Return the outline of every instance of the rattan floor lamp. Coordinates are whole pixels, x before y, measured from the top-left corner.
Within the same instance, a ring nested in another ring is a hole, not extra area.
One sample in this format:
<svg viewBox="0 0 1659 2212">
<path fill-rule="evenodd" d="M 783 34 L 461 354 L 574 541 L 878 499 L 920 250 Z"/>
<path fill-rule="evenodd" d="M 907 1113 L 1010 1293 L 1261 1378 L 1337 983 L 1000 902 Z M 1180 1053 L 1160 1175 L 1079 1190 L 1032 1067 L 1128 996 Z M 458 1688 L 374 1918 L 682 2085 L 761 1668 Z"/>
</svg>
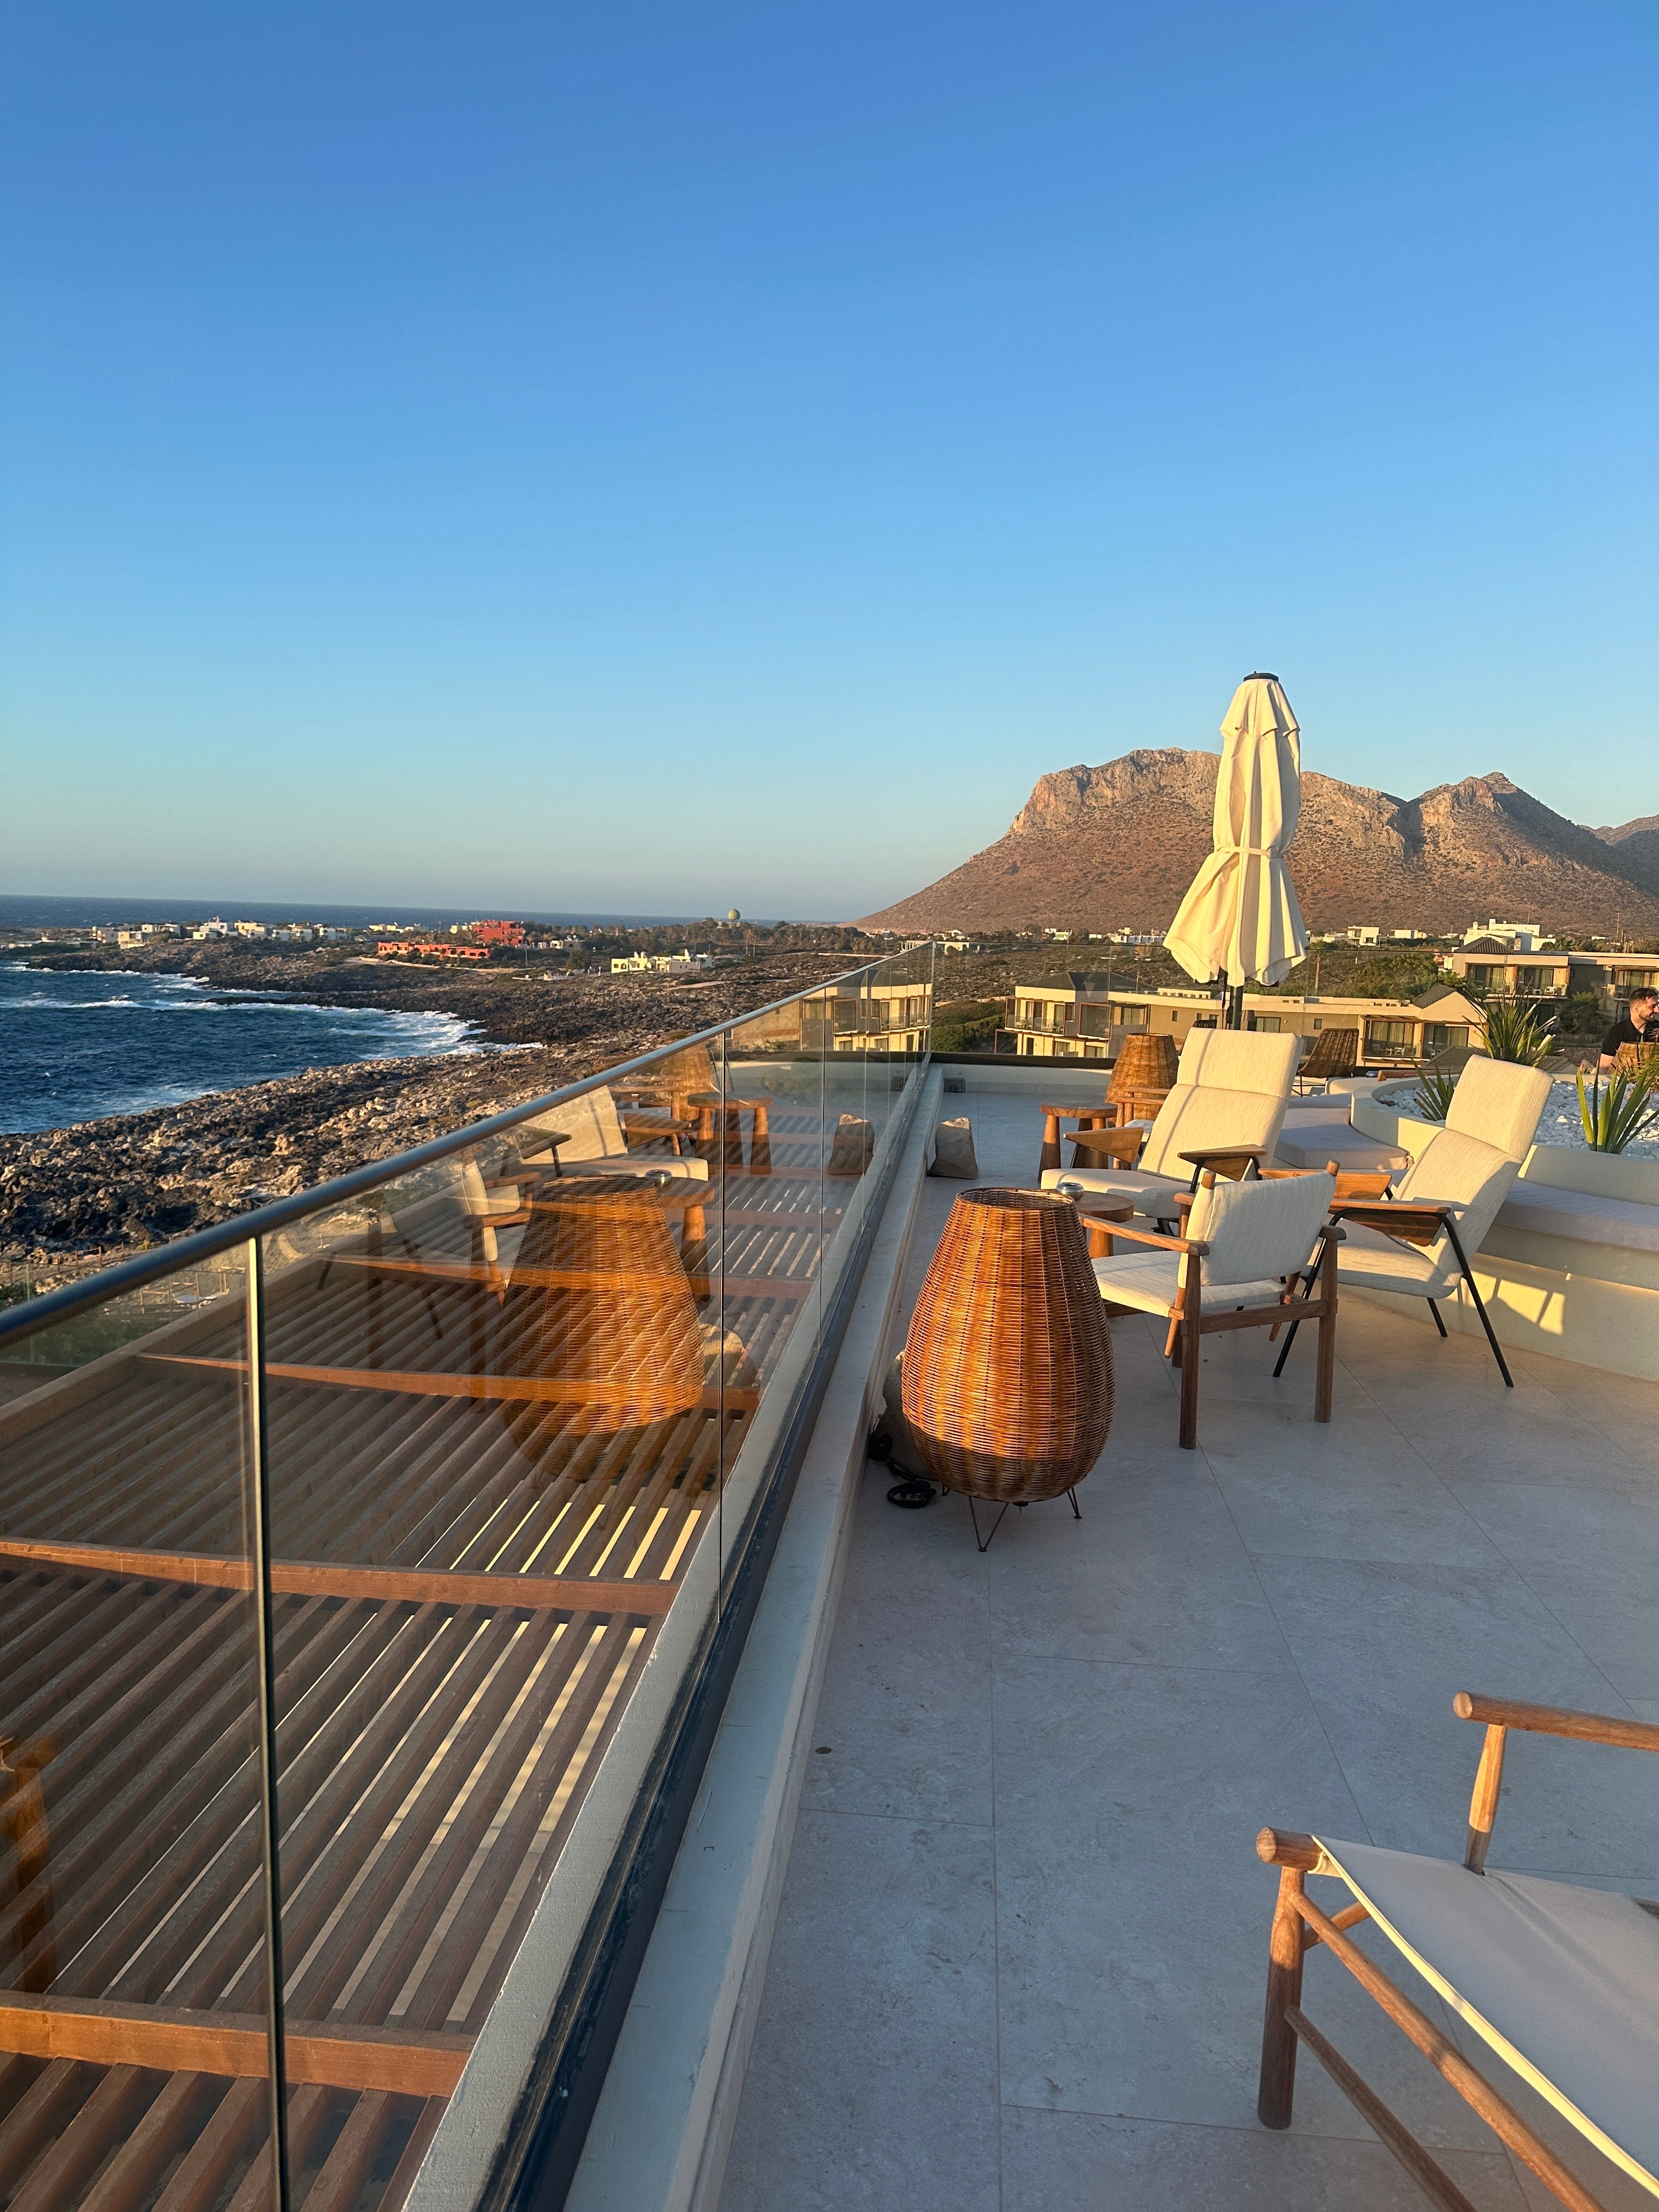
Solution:
<svg viewBox="0 0 1659 2212">
<path fill-rule="evenodd" d="M 672 1419 L 699 1406 L 704 1389 L 703 1353 L 693 1291 L 655 1194 L 647 1188 L 618 1188 L 617 1179 L 593 1177 L 544 1184 L 545 1196 L 535 1200 L 495 1332 L 491 1367 L 497 1375 L 526 1376 L 535 1392 L 504 1406 L 507 1426 L 525 1455 L 545 1466 L 568 1459 L 575 1439 L 609 1438 Z"/>
<path fill-rule="evenodd" d="M 935 1482 L 968 1496 L 978 1548 L 985 1551 L 1008 1508 L 1068 1495 L 1076 1515 L 1075 1487 L 1097 1461 L 1109 1430 L 1115 1396 L 1112 1348 L 1081 1222 L 1070 1201 L 1054 1193 L 996 1188 L 969 1190 L 957 1198 L 924 1280 L 908 1330 L 903 1363 L 902 1407 L 921 1460 Z M 976 1508 L 979 1501 L 1001 1507 L 981 1539 Z"/>
</svg>

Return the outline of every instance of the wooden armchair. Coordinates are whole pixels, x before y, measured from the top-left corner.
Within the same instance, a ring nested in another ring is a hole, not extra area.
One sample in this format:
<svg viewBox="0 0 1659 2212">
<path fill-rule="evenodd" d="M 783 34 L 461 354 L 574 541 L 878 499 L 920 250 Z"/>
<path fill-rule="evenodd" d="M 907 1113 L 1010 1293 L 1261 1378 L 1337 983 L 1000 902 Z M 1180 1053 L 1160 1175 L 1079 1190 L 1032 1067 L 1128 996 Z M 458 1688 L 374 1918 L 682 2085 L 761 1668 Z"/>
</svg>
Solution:
<svg viewBox="0 0 1659 2212">
<path fill-rule="evenodd" d="M 1181 1368 L 1180 1447 L 1196 1447 L 1200 1337 L 1255 1325 L 1273 1327 L 1291 1316 L 1320 1324 L 1315 1419 L 1331 1419 L 1337 1309 L 1336 1246 L 1343 1233 L 1328 1220 L 1334 1178 L 1327 1173 L 1218 1183 L 1213 1169 L 1205 1169 L 1187 1211 L 1186 1235 L 1175 1237 L 1114 1224 L 1113 1237 L 1144 1249 L 1092 1261 L 1097 1285 L 1110 1310 L 1147 1312 L 1169 1321 L 1164 1354 Z"/>
<path fill-rule="evenodd" d="M 1659 1725 L 1459 1692 L 1453 1712 L 1486 1727 L 1462 1863 L 1264 1827 L 1255 1842 L 1258 1856 L 1281 1869 L 1271 1939 L 1258 2105 L 1262 2124 L 1282 2130 L 1291 2122 L 1297 2045 L 1305 2043 L 1431 2203 L 1448 2212 L 1472 2212 L 1466 2196 L 1302 2009 L 1305 1954 L 1323 1944 L 1559 2202 L 1577 2212 L 1607 2210 L 1463 2054 L 1343 1931 L 1368 1918 L 1485 2042 L 1620 2170 L 1656 2196 L 1659 2186 L 1659 1904 L 1610 1892 L 1486 1869 L 1509 1729 L 1659 1753 Z M 1328 1916 L 1304 1894 L 1309 1875 L 1339 1879 L 1355 1901 Z"/>
</svg>

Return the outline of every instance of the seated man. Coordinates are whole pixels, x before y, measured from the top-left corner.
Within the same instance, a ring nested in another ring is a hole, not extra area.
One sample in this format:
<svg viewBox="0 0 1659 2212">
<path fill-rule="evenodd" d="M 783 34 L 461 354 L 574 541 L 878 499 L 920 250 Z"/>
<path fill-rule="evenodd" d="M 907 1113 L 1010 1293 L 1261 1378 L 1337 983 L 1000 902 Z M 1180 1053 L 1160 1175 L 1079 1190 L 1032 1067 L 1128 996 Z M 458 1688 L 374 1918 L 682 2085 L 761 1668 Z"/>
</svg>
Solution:
<svg viewBox="0 0 1659 2212">
<path fill-rule="evenodd" d="M 1659 1044 L 1659 994 L 1650 988 L 1638 988 L 1629 994 L 1627 1014 L 1614 1022 L 1603 1038 L 1599 1060 L 1599 1069 L 1604 1073 L 1614 1068 L 1621 1045 Z"/>
</svg>

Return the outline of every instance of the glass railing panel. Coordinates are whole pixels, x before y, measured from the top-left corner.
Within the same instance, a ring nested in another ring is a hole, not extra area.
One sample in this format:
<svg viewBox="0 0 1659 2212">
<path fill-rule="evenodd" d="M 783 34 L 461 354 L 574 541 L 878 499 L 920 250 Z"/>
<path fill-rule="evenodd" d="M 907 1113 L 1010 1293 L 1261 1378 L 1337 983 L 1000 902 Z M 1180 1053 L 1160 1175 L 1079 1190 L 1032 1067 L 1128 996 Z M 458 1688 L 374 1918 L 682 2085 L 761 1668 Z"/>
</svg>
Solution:
<svg viewBox="0 0 1659 2212">
<path fill-rule="evenodd" d="M 0 1619 L 6 1637 L 9 1754 L 0 1774 L 0 1911 L 10 1837 L 26 1838 L 11 1929 L 12 1988 L 40 1997 L 236 2017 L 190 2077 L 0 2047 L 15 2112 L 64 2114 L 31 2135 L 26 2176 L 42 2203 L 95 2183 L 101 2212 L 256 2200 L 270 2166 L 269 2076 L 248 2034 L 264 2005 L 257 1627 L 248 1486 L 261 1436 L 270 1510 L 276 1872 L 282 1902 L 288 2168 L 298 2199 L 389 2212 L 404 2198 L 544 1897 L 568 1865 L 578 1927 L 615 1838 L 565 1856 L 611 1749 L 648 1808 L 659 1760 L 724 1624 L 779 1474 L 790 1416 L 835 1324 L 833 1309 L 924 1051 L 914 1016 L 930 1003 L 914 957 L 883 963 L 643 1062 L 427 1160 L 394 1163 L 353 1197 L 325 1194 L 262 1236 L 258 1299 L 247 1299 L 243 1246 L 44 1331 L 0 1334 Z M 125 1820 L 100 1866 L 106 1798 Z M 17 2132 L 0 2097 L 0 2152 Z"/>
<path fill-rule="evenodd" d="M 721 1373 L 707 1316 L 719 1185 L 696 1146 L 696 1117 L 607 1085 L 270 1238 L 268 1382 L 276 1620 L 286 1653 L 278 1737 L 288 2040 L 332 2034 L 346 2055 L 328 2081 L 313 2067 L 292 2100 L 291 2157 L 334 2202 L 390 2208 L 402 2200 L 548 1882 L 672 1605 L 714 1607 L 718 1552 L 701 1540 L 717 1515 Z"/>
<path fill-rule="evenodd" d="M 258 1602 L 255 1589 L 246 1247 L 176 1272 L 0 1346 L 0 2173 L 11 2202 L 43 2207 L 94 2202 L 107 2212 L 190 2203 L 270 2203 L 272 2194 Z"/>
<path fill-rule="evenodd" d="M 728 1475 L 752 1435 L 771 1432 L 763 1415 L 763 1395 L 778 1390 L 787 1399 L 796 1377 L 815 1356 L 823 1325 L 823 1273 L 827 1236 L 824 1188 L 828 1147 L 824 1119 L 821 1001 L 799 1000 L 732 1027 L 720 1042 L 725 1098 L 719 1157 L 723 1238 L 718 1277 L 711 1276 L 709 1318 L 720 1342 L 723 1391 L 721 1467 Z M 727 1551 L 738 1532 L 728 1521 L 724 1535 Z"/>
</svg>

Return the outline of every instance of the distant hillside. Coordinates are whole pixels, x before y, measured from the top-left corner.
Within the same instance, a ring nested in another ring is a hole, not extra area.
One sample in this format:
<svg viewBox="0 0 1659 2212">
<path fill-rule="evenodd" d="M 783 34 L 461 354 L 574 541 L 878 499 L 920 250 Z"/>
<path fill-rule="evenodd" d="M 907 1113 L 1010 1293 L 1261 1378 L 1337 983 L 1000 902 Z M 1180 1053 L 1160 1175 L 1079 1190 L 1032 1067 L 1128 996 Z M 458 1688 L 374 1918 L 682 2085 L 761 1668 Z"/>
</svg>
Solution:
<svg viewBox="0 0 1659 2212">
<path fill-rule="evenodd" d="M 1617 850 L 1618 863 L 1623 872 L 1643 881 L 1646 886 L 1659 895 L 1659 813 L 1634 820 L 1620 826 L 1599 828 L 1593 833 L 1597 839 Z"/>
<path fill-rule="evenodd" d="M 1597 832 L 1567 821 L 1498 773 L 1437 787 L 1410 801 L 1310 772 L 1304 775 L 1301 822 L 1288 863 L 1310 928 L 1325 931 L 1364 922 L 1445 933 L 1491 915 L 1541 920 L 1546 927 L 1588 933 L 1659 934 L 1659 817 Z M 871 927 L 1006 929 L 1037 927 L 1164 929 L 1211 843 L 1211 817 L 1218 755 L 1172 749 L 1136 750 L 1097 768 L 1079 766 L 1043 775 L 1005 835 L 935 884 L 865 920 Z"/>
</svg>

